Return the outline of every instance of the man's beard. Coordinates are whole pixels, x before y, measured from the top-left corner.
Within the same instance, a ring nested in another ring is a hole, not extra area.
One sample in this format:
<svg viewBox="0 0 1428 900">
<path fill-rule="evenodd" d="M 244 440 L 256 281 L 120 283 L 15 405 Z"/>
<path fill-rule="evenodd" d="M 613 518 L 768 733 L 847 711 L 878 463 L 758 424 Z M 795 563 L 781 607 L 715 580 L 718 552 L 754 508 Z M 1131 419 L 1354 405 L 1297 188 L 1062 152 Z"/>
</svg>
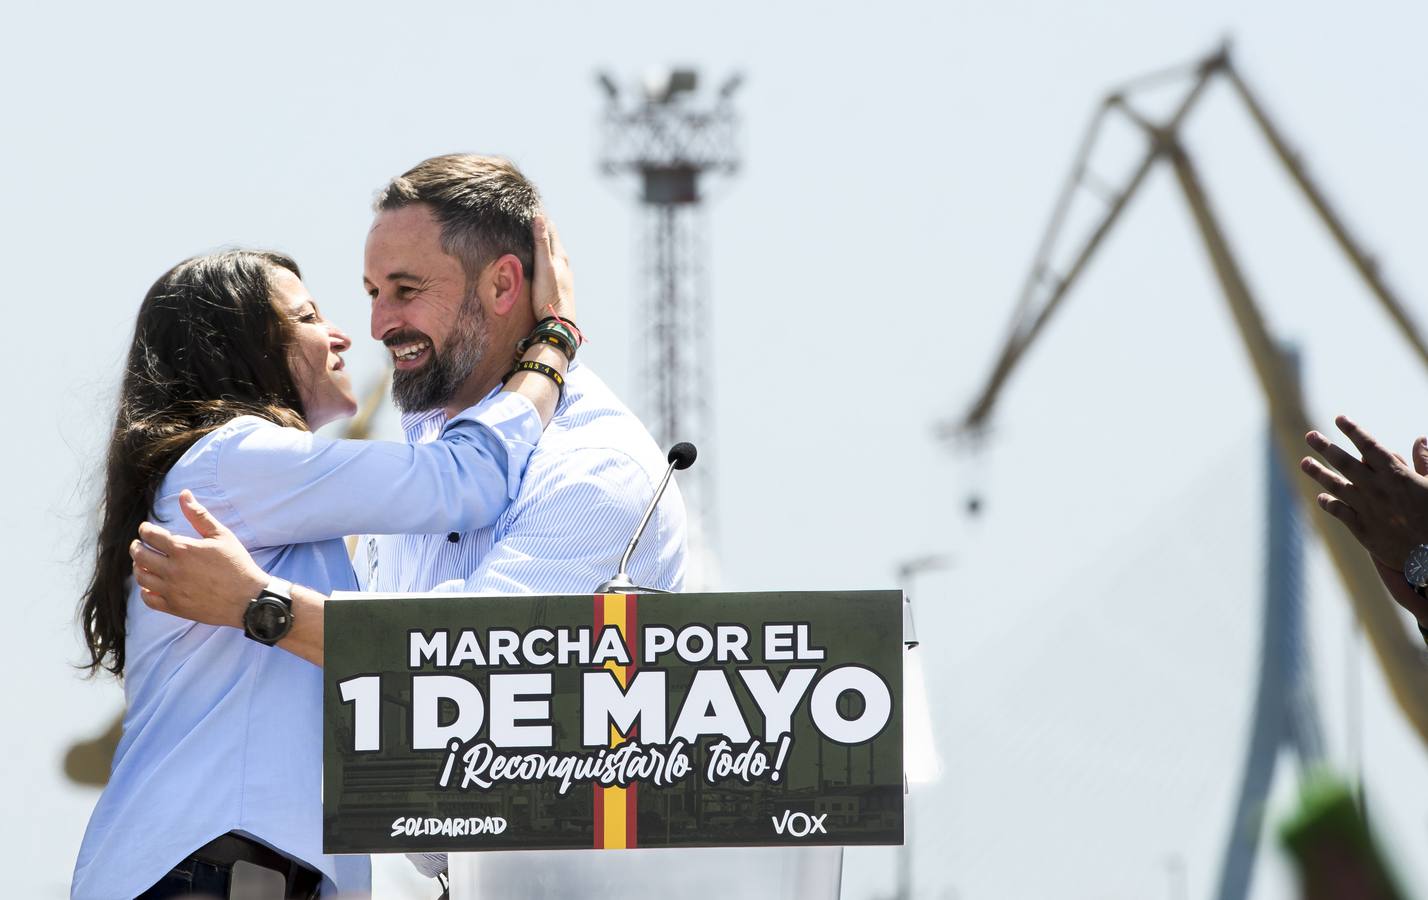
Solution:
<svg viewBox="0 0 1428 900">
<path fill-rule="evenodd" d="M 392 393 L 393 401 L 401 412 L 421 412 L 447 406 L 482 361 L 486 350 L 484 338 L 485 312 L 474 292 L 464 299 L 442 349 L 434 354 L 427 364 L 416 370 L 396 370 L 393 375 Z"/>
</svg>

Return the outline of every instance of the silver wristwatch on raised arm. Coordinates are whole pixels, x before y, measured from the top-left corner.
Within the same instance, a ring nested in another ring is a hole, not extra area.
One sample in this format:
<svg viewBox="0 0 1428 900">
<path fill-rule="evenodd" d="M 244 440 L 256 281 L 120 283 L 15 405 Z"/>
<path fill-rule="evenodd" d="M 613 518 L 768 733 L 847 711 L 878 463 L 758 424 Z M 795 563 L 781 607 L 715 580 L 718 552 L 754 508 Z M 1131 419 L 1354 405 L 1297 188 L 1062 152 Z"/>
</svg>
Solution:
<svg viewBox="0 0 1428 900">
<path fill-rule="evenodd" d="M 1417 593 L 1423 596 L 1428 585 L 1428 545 L 1420 544 L 1412 549 L 1409 553 L 1403 568 L 1404 577 Z"/>
</svg>

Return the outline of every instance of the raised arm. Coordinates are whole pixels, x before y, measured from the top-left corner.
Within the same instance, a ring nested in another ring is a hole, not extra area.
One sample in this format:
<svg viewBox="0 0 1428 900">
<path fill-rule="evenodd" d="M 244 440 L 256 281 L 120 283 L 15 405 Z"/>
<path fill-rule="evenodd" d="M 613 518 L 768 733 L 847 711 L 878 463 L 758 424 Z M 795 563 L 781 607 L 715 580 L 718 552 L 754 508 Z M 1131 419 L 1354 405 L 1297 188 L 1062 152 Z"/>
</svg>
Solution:
<svg viewBox="0 0 1428 900">
<path fill-rule="evenodd" d="M 179 503 L 198 539 L 176 535 L 153 523 L 144 523 L 130 548 L 135 576 L 146 603 L 157 610 L 207 624 L 240 627 L 248 604 L 270 581 L 245 548 L 315 540 L 366 531 L 395 533 L 473 529 L 478 526 L 460 518 L 461 508 L 495 506 L 486 524 L 501 513 L 518 488 L 526 456 L 540 429 L 531 420 L 549 423 L 561 393 L 556 381 L 537 371 L 517 371 L 496 398 L 451 420 L 441 443 L 481 445 L 496 462 L 505 453 L 502 477 L 484 480 L 489 497 L 451 496 L 471 493 L 437 489 L 412 495 L 442 498 L 436 513 L 401 500 L 413 478 L 425 478 L 463 455 L 449 447 L 326 441 L 290 429 L 262 428 L 249 455 L 233 454 L 238 471 L 231 466 L 220 481 L 248 493 L 242 506 L 265 524 L 255 528 L 228 509 L 240 534 L 223 525 L 185 489 Z M 530 300 L 537 320 L 552 318 L 563 324 L 574 322 L 573 280 L 566 253 L 553 226 L 539 216 L 532 225 L 536 252 Z M 278 645 L 320 666 L 322 658 L 322 593 L 300 586 L 293 586 L 294 628 Z M 523 361 L 540 362 L 565 375 L 568 348 L 537 339 L 524 351 Z M 415 473 L 403 468 L 404 454 L 426 452 L 437 461 Z M 397 503 L 371 494 L 373 490 L 397 492 Z M 352 496 L 369 490 L 352 515 Z M 246 462 L 266 471 L 240 471 Z M 509 425 L 514 436 L 501 434 L 502 423 Z M 378 519 L 370 523 L 360 517 L 370 514 Z"/>
<path fill-rule="evenodd" d="M 653 488 L 648 476 L 632 460 L 600 456 L 597 464 L 582 469 L 568 463 L 546 474 L 550 483 L 539 486 L 533 508 L 523 511 L 469 579 L 445 583 L 436 589 L 502 594 L 584 592 L 614 573 L 619 557 Z M 188 493 L 184 492 L 179 506 L 200 538 L 186 538 L 146 522 L 140 529 L 142 540 L 131 543 L 135 577 L 145 602 L 154 609 L 207 624 L 241 628 L 248 603 L 272 581 L 234 535 Z M 306 586 L 292 586 L 293 628 L 278 646 L 317 665 L 322 665 L 325 594 Z M 679 520 L 660 522 L 670 533 L 649 533 L 633 568 L 636 578 L 652 587 L 679 590 L 683 576 L 679 560 Z"/>
<path fill-rule="evenodd" d="M 565 252 L 553 227 L 539 216 L 533 224 L 534 262 L 530 294 L 532 308 L 544 322 L 535 329 L 503 390 L 448 421 L 439 441 L 428 444 L 333 440 L 296 429 L 277 427 L 257 419 L 238 420 L 193 458 L 194 479 L 187 482 L 249 549 L 329 539 L 356 533 L 429 533 L 476 530 L 494 523 L 516 495 L 528 456 L 557 407 L 561 380 L 580 340 L 574 324 L 573 280 Z M 463 491 L 449 490 L 451 484 L 463 484 Z"/>
<path fill-rule="evenodd" d="M 1411 462 L 1386 448 L 1352 419 L 1340 415 L 1335 421 L 1362 456 L 1358 459 L 1316 430 L 1306 434 L 1306 442 L 1334 468 L 1306 456 L 1301 462 L 1301 469 L 1325 490 L 1316 498 L 1322 510 L 1339 520 L 1368 553 L 1384 586 L 1397 603 L 1414 615 L 1420 632 L 1428 642 L 1428 599 L 1408 581 L 1409 558 L 1428 541 L 1428 438 L 1417 438 L 1411 452 Z"/>
<path fill-rule="evenodd" d="M 573 323 L 575 319 L 573 276 L 566 251 L 553 224 L 541 215 L 533 219 L 534 259 L 531 292 L 532 312 L 537 323 L 552 317 L 560 322 Z M 544 424 L 548 424 L 559 401 L 560 389 L 552 380 L 536 372 L 518 370 L 506 382 L 504 391 L 518 393 L 532 402 Z M 520 361 L 542 363 L 556 368 L 563 378 L 569 361 L 566 353 L 550 342 L 536 341 L 529 344 Z M 574 333 L 577 346 L 582 338 L 577 328 Z"/>
</svg>

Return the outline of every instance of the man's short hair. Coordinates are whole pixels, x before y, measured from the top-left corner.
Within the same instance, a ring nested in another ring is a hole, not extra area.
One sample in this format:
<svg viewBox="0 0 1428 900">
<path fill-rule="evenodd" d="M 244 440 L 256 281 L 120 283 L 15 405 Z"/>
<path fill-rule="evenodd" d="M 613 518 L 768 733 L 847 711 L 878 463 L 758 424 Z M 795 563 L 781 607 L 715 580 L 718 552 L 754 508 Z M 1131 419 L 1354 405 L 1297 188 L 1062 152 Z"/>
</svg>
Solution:
<svg viewBox="0 0 1428 900">
<path fill-rule="evenodd" d="M 526 279 L 532 276 L 533 256 L 532 219 L 540 210 L 540 197 L 534 186 L 508 159 L 470 154 L 451 154 L 429 158 L 391 181 L 378 194 L 373 207 L 378 212 L 397 209 L 419 203 L 428 204 L 441 227 L 442 250 L 460 261 L 471 283 L 484 266 L 505 254 L 514 254 L 521 263 Z"/>
</svg>

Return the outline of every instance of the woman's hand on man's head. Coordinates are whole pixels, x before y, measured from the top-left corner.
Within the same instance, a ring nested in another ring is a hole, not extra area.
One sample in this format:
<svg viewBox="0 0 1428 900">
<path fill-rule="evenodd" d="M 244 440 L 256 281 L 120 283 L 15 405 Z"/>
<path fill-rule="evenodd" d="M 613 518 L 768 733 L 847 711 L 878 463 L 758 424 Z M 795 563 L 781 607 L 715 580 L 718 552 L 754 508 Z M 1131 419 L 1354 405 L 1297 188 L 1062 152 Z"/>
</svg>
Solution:
<svg viewBox="0 0 1428 900">
<path fill-rule="evenodd" d="M 534 271 L 532 275 L 531 300 L 535 320 L 538 322 L 553 315 L 569 321 L 576 320 L 573 278 L 568 257 L 554 225 L 545 216 L 535 216 L 532 225 L 534 248 Z"/>
</svg>

